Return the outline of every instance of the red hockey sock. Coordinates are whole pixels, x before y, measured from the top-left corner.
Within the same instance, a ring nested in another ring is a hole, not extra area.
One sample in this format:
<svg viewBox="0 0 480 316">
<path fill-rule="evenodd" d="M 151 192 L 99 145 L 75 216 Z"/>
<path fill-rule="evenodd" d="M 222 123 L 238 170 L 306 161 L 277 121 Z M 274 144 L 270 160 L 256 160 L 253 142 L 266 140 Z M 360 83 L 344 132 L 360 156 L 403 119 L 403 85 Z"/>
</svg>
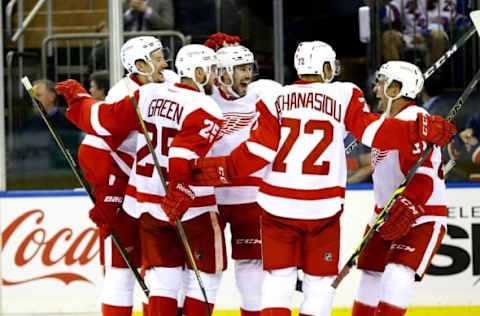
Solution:
<svg viewBox="0 0 480 316">
<path fill-rule="evenodd" d="M 351 316 L 374 316 L 376 308 L 376 306 L 372 306 L 364 304 L 355 300 L 353 305 L 352 312 Z"/>
<path fill-rule="evenodd" d="M 260 316 L 260 311 L 249 311 L 242 309 L 240 309 L 241 313 L 241 316 Z"/>
<path fill-rule="evenodd" d="M 377 316 L 404 316 L 406 313 L 406 309 L 396 306 L 380 301 L 374 315 Z"/>
<path fill-rule="evenodd" d="M 156 296 L 150 296 L 149 299 L 149 305 L 148 303 L 149 309 L 149 316 L 177 316 L 177 303 L 176 299 L 166 297 Z"/>
<path fill-rule="evenodd" d="M 106 304 L 102 304 L 102 315 L 105 316 L 131 316 L 132 314 L 132 306 L 115 306 Z"/>
<path fill-rule="evenodd" d="M 290 309 L 284 308 L 264 308 L 261 312 L 261 316 L 291 316 L 291 312 Z"/>
<path fill-rule="evenodd" d="M 205 302 L 187 296 L 185 299 L 183 307 L 183 315 L 188 316 L 207 316 L 207 312 Z M 214 304 L 209 304 L 210 313 L 212 316 L 213 312 Z"/>
<path fill-rule="evenodd" d="M 142 315 L 145 316 L 150 316 L 149 309 L 149 304 L 146 303 L 142 303 Z"/>
</svg>

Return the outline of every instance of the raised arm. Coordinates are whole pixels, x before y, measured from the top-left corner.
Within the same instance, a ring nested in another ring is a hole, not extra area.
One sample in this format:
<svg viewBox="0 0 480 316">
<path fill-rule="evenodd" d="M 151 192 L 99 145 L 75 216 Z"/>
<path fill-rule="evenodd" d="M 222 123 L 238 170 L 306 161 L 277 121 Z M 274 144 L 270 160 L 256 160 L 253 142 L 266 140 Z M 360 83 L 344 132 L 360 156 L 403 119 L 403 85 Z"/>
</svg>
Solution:
<svg viewBox="0 0 480 316">
<path fill-rule="evenodd" d="M 134 106 L 129 96 L 117 102 L 113 103 L 106 103 L 92 98 L 80 83 L 74 80 L 67 80 L 57 84 L 55 88 L 57 92 L 63 96 L 68 105 L 67 118 L 79 128 L 89 134 L 100 136 L 110 136 L 135 130 L 139 130 L 139 124 L 136 115 Z M 137 100 L 139 99 L 139 93 L 137 90 L 134 95 Z"/>
</svg>

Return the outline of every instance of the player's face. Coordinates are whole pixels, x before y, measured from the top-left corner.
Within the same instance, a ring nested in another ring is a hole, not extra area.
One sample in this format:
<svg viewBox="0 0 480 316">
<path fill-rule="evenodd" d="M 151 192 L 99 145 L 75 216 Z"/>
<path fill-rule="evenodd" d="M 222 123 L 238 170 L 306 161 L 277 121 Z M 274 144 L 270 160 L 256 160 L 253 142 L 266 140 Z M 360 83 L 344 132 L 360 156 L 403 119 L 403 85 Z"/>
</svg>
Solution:
<svg viewBox="0 0 480 316">
<path fill-rule="evenodd" d="M 246 94 L 248 85 L 252 80 L 253 70 L 253 65 L 251 64 L 245 64 L 243 65 L 239 65 L 234 67 L 233 76 L 233 83 L 232 87 L 235 92 L 241 97 L 242 97 Z"/>
<path fill-rule="evenodd" d="M 214 94 L 213 93 L 213 85 L 217 77 L 217 74 L 216 65 L 212 65 L 210 70 L 210 74 L 208 82 L 205 84 L 204 88 L 205 94 L 210 95 Z"/>
<path fill-rule="evenodd" d="M 373 91 L 375 93 L 377 100 L 378 98 L 378 102 L 377 106 L 382 112 L 386 110 L 387 102 L 388 104 L 388 99 L 385 94 L 384 91 L 385 79 L 382 77 L 376 78 L 376 82 L 374 86 Z"/>
<path fill-rule="evenodd" d="M 168 65 L 165 60 L 165 57 L 162 50 L 160 49 L 151 53 L 151 58 L 154 68 L 153 75 L 152 73 L 153 82 L 160 83 L 164 82 L 165 80 L 163 74 L 163 70 L 167 68 L 169 66 Z"/>
</svg>

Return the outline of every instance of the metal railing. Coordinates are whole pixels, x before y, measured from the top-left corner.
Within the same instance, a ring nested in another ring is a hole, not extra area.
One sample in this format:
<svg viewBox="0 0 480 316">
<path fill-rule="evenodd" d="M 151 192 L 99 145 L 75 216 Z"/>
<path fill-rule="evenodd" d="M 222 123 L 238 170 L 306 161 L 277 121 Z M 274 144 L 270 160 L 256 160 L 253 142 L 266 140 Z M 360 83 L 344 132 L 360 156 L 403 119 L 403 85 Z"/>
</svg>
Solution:
<svg viewBox="0 0 480 316">
<path fill-rule="evenodd" d="M 22 87 L 18 84 L 20 77 L 16 78 L 14 75 L 14 64 L 15 60 L 19 60 L 25 58 L 34 59 L 38 60 L 39 54 L 32 52 L 24 52 L 22 53 L 14 51 L 9 51 L 6 56 L 7 82 L 7 120 L 8 118 L 7 130 L 8 132 L 7 149 L 10 153 L 13 147 L 13 139 L 15 122 L 14 121 L 15 114 L 14 113 L 14 106 L 15 92 L 14 94 L 15 88 L 13 87 L 18 87 L 17 100 L 23 95 L 23 91 Z M 14 84 L 14 79 L 19 79 L 15 82 Z"/>
<path fill-rule="evenodd" d="M 12 20 L 13 8 L 17 0 L 12 0 L 8 3 L 6 12 L 7 16 L 7 33 L 11 41 L 16 42 L 23 33 L 24 31 L 32 21 L 35 16 L 40 10 L 46 0 L 39 0 L 32 9 L 29 13 L 25 19 L 22 24 L 17 30 L 14 35 L 10 37 L 12 30 Z"/>
<path fill-rule="evenodd" d="M 83 82 L 85 74 L 87 74 L 87 66 L 85 62 L 84 47 L 95 49 L 95 42 L 101 40 L 108 40 L 110 34 L 106 33 L 78 33 L 76 34 L 56 34 L 45 38 L 42 43 L 41 59 L 42 69 L 42 77 L 47 78 L 48 62 L 48 47 L 51 42 L 54 47 L 53 60 L 54 80 L 58 81 L 58 74 L 64 74 L 70 77 L 72 75 L 78 75 L 81 81 Z M 161 31 L 125 32 L 124 35 L 125 39 L 138 36 L 153 36 L 161 38 L 164 45 L 168 47 L 173 55 L 182 46 L 188 44 L 188 39 L 180 32 L 172 30 L 160 30 Z M 65 51 L 66 65 L 59 64 L 58 55 L 58 46 L 53 44 L 61 41 L 65 41 Z M 79 57 L 78 55 L 79 62 L 75 64 L 72 61 L 72 49 L 78 49 Z M 175 40 L 179 40 L 180 44 L 176 50 Z M 74 45 L 70 44 L 73 40 L 77 43 Z M 83 45 L 88 41 L 91 45 Z M 108 69 L 108 64 L 104 66 Z M 108 46 L 104 47 L 106 51 Z"/>
</svg>

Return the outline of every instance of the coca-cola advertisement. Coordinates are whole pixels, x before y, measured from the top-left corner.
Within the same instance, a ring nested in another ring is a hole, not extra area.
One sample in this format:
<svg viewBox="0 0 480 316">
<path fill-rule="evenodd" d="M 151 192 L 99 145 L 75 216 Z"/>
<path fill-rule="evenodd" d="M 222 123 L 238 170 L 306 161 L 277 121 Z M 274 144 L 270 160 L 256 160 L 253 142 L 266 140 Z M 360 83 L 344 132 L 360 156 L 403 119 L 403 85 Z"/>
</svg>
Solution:
<svg viewBox="0 0 480 316">
<path fill-rule="evenodd" d="M 2 313 L 24 313 L 83 312 L 98 311 L 98 300 L 102 277 L 102 269 L 99 263 L 99 252 L 98 231 L 88 217 L 88 211 L 91 207 L 91 203 L 84 193 L 71 192 L 49 192 L 1 193 L 2 262 Z"/>
</svg>

